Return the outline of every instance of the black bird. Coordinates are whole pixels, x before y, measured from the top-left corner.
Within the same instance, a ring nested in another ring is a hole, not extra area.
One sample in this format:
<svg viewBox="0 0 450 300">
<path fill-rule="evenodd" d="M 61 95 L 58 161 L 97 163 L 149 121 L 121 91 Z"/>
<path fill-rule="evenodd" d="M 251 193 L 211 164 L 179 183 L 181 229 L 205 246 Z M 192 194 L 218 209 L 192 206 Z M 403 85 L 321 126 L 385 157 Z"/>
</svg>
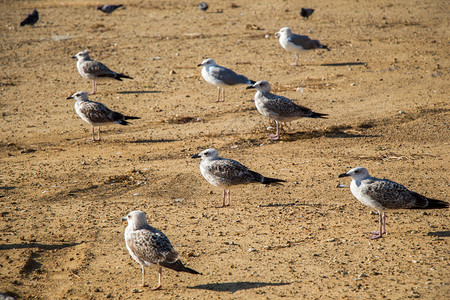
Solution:
<svg viewBox="0 0 450 300">
<path fill-rule="evenodd" d="M 20 26 L 30 25 L 34 25 L 39 19 L 39 15 L 37 10 L 35 8 L 32 13 L 27 16 L 20 24 Z"/>
<path fill-rule="evenodd" d="M 312 15 L 315 10 L 314 9 L 306 8 L 301 8 L 300 13 L 300 14 L 303 18 L 307 19 Z"/>
<path fill-rule="evenodd" d="M 120 5 L 102 5 L 97 7 L 98 10 L 100 10 L 105 13 L 110 14 L 117 9 L 123 6 L 122 4 Z"/>
<path fill-rule="evenodd" d="M 202 2 L 198 5 L 198 9 L 201 10 L 206 11 L 209 7 L 207 3 L 203 2 Z"/>
</svg>

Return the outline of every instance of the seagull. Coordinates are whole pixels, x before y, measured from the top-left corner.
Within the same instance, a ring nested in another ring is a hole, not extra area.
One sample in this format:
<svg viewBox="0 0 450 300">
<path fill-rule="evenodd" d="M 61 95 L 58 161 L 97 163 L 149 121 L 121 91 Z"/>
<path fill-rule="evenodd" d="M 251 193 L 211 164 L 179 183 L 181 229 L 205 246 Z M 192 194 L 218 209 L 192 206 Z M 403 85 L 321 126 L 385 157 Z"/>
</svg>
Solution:
<svg viewBox="0 0 450 300">
<path fill-rule="evenodd" d="M 308 19 L 310 15 L 311 16 L 315 10 L 310 8 L 301 8 L 300 13 L 300 14 L 304 19 Z"/>
<path fill-rule="evenodd" d="M 205 2 L 200 2 L 202 3 L 198 4 L 198 9 L 204 11 L 206 11 L 209 7 L 207 3 Z"/>
<path fill-rule="evenodd" d="M 180 272 L 185 272 L 193 274 L 202 274 L 192 269 L 187 267 L 180 261 L 178 252 L 174 250 L 172 245 L 164 233 L 154 228 L 148 224 L 145 213 L 139 210 L 130 212 L 127 216 L 122 218 L 123 221 L 128 221 L 128 225 L 125 230 L 124 236 L 127 249 L 132 258 L 140 264 L 142 269 L 142 286 L 145 287 L 145 266 L 158 267 L 158 285 L 150 290 L 157 290 L 161 288 L 162 267 L 168 268 Z"/>
<path fill-rule="evenodd" d="M 276 124 L 276 135 L 269 135 L 270 140 L 277 140 L 280 138 L 279 129 L 279 122 L 289 122 L 303 117 L 312 118 L 326 118 L 327 114 L 317 113 L 308 108 L 296 104 L 289 99 L 281 96 L 270 93 L 271 88 L 269 82 L 265 81 L 258 81 L 253 85 L 246 88 L 249 89 L 256 89 L 257 91 L 254 98 L 256 107 L 260 114 L 271 119 L 274 119 Z"/>
<path fill-rule="evenodd" d="M 122 4 L 118 5 L 101 5 L 97 7 L 97 10 L 99 10 L 105 13 L 110 14 L 117 9 L 123 6 Z"/>
<path fill-rule="evenodd" d="M 88 94 L 95 94 L 97 87 L 96 81 L 107 79 L 114 79 L 122 81 L 122 78 L 133 79 L 132 77 L 126 75 L 121 73 L 117 73 L 111 70 L 100 62 L 91 59 L 88 54 L 87 50 L 80 52 L 71 57 L 78 59 L 77 64 L 77 68 L 80 74 L 84 78 L 93 80 L 93 91 Z"/>
<path fill-rule="evenodd" d="M 213 59 L 210 58 L 205 60 L 197 66 L 202 66 L 201 74 L 205 80 L 209 83 L 218 87 L 218 95 L 216 103 L 220 101 L 220 93 L 222 88 L 222 101 L 226 100 L 225 99 L 225 92 L 224 87 L 239 84 L 243 84 L 250 85 L 255 83 L 256 81 L 250 80 L 246 77 L 242 75 L 237 74 L 233 71 L 227 68 L 217 65 Z"/>
<path fill-rule="evenodd" d="M 85 122 L 89 123 L 92 127 L 92 141 L 100 141 L 100 126 L 101 126 L 107 123 L 114 123 L 122 125 L 126 125 L 130 124 L 125 120 L 134 119 L 140 119 L 139 117 L 125 116 L 120 113 L 111 110 L 101 103 L 89 100 L 89 97 L 87 93 L 82 91 L 79 91 L 66 99 L 75 99 L 75 111 Z M 94 137 L 94 128 L 98 126 L 98 137 L 96 140 Z"/>
<path fill-rule="evenodd" d="M 275 32 L 275 37 L 279 37 L 279 43 L 284 49 L 288 51 L 295 52 L 296 60 L 292 65 L 297 66 L 299 57 L 299 52 L 308 50 L 317 49 L 325 49 L 329 51 L 331 50 L 319 41 L 310 39 L 308 36 L 302 35 L 293 34 L 290 28 L 286 27 L 282 27 L 276 34 Z"/>
<path fill-rule="evenodd" d="M 356 167 L 345 173 L 338 175 L 339 178 L 348 176 L 352 178 L 350 188 L 353 195 L 363 204 L 377 210 L 379 215 L 379 231 L 372 234 L 369 239 L 382 238 L 382 235 L 386 233 L 385 228 L 386 221 L 385 216 L 385 210 L 394 209 L 435 209 L 448 208 L 450 204 L 444 201 L 431 199 L 417 193 L 409 190 L 404 186 L 391 180 L 375 178 L 370 176 L 367 169 L 362 167 Z"/>
<path fill-rule="evenodd" d="M 26 17 L 20 24 L 20 26 L 30 25 L 34 25 L 39 19 L 39 15 L 37 10 L 35 9 L 33 9 L 33 12 Z"/>
<path fill-rule="evenodd" d="M 230 206 L 230 187 L 236 185 L 255 183 L 259 183 L 268 184 L 280 182 L 285 182 L 285 180 L 270 178 L 264 176 L 256 172 L 250 170 L 240 163 L 234 160 L 219 157 L 216 149 L 210 148 L 192 156 L 192 158 L 201 158 L 200 169 L 202 175 L 209 183 L 223 189 L 223 202 L 221 207 Z M 228 201 L 226 203 L 226 197 Z"/>
</svg>

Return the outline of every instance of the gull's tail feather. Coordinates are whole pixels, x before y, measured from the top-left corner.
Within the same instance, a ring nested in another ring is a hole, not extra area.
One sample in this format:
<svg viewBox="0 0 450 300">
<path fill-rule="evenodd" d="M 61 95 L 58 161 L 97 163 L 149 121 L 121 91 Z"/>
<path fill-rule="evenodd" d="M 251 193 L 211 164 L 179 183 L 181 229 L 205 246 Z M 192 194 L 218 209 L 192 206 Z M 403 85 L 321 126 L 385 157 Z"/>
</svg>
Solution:
<svg viewBox="0 0 450 300">
<path fill-rule="evenodd" d="M 285 180 L 272 178 L 266 177 L 264 177 L 262 183 L 265 184 L 277 183 L 282 182 L 286 182 Z"/>
<path fill-rule="evenodd" d="M 312 112 L 312 115 L 308 116 L 310 118 L 327 118 L 328 116 L 328 114 L 327 114 Z"/>
<path fill-rule="evenodd" d="M 179 272 L 185 272 L 193 274 L 198 274 L 202 275 L 203 274 L 199 272 L 185 266 L 184 265 L 180 260 L 177 260 L 177 261 L 173 263 L 169 263 L 163 262 L 159 263 L 159 265 Z"/>
</svg>

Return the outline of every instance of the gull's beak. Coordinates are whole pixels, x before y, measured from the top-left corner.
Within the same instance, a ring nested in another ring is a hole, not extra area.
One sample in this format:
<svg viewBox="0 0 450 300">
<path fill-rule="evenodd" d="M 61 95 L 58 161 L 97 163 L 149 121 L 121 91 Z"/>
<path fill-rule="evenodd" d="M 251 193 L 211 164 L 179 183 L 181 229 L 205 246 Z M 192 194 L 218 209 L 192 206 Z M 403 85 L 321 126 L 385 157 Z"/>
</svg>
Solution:
<svg viewBox="0 0 450 300">
<path fill-rule="evenodd" d="M 198 154 L 194 154 L 196 155 L 192 155 L 191 158 L 198 158 L 202 157 Z"/>
<path fill-rule="evenodd" d="M 72 58 L 76 59 L 77 57 L 75 55 L 70 58 Z"/>
<path fill-rule="evenodd" d="M 349 174 L 345 173 L 341 174 L 337 177 L 339 178 L 351 176 Z"/>
<path fill-rule="evenodd" d="M 275 33 L 275 38 L 279 38 L 280 37 L 280 33 L 278 32 Z"/>
<path fill-rule="evenodd" d="M 127 217 L 125 216 L 124 218 L 123 216 L 121 220 L 123 221 L 127 221 Z"/>
<path fill-rule="evenodd" d="M 198 64 L 197 67 L 199 67 L 203 66 L 203 64 Z"/>
<path fill-rule="evenodd" d="M 246 90 L 250 89 L 254 89 L 256 88 L 252 85 L 249 86 L 248 87 L 247 85 Z"/>
<path fill-rule="evenodd" d="M 72 96 L 70 96 L 66 98 L 66 100 L 73 99 L 75 98 Z"/>
</svg>

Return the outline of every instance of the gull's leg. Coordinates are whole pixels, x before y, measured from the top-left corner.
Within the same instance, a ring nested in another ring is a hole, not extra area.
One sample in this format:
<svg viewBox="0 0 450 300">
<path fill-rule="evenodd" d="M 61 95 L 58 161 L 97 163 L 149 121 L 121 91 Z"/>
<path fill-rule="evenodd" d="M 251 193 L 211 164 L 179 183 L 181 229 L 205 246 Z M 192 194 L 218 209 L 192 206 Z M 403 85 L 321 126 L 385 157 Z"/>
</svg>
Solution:
<svg viewBox="0 0 450 300">
<path fill-rule="evenodd" d="M 221 89 L 222 88 L 218 87 L 218 91 L 217 100 L 214 102 L 220 102 L 220 95 Z"/>
<path fill-rule="evenodd" d="M 386 234 L 385 223 L 386 225 L 386 217 L 384 212 L 382 212 L 383 224 L 382 234 Z"/>
<path fill-rule="evenodd" d="M 296 51 L 295 53 L 295 57 L 296 56 L 295 62 L 290 65 L 294 66 L 298 66 L 298 63 L 299 55 Z"/>
<path fill-rule="evenodd" d="M 278 140 L 280 138 L 279 133 L 279 122 L 276 120 L 275 119 L 276 125 L 276 133 L 275 135 L 271 134 L 269 136 L 270 140 Z"/>
<path fill-rule="evenodd" d="M 379 231 L 377 232 L 372 232 L 372 235 L 368 238 L 372 239 L 375 239 L 382 238 L 383 231 L 383 227 L 384 211 L 383 213 L 379 211 Z"/>
<path fill-rule="evenodd" d="M 225 100 L 225 90 L 222 86 L 222 102 L 226 101 Z"/>
<path fill-rule="evenodd" d="M 230 206 L 230 190 L 227 190 L 227 198 L 228 200 L 226 206 Z"/>
<path fill-rule="evenodd" d="M 143 287 L 147 286 L 145 284 L 145 270 L 143 265 L 141 265 L 142 271 L 142 281 L 141 286 Z"/>
<path fill-rule="evenodd" d="M 95 128 L 96 127 L 92 126 L 92 140 L 86 140 L 89 141 L 95 141 Z"/>
<path fill-rule="evenodd" d="M 223 193 L 223 199 L 222 206 L 215 206 L 218 208 L 225 207 L 226 199 L 226 191 L 224 188 Z"/>
<path fill-rule="evenodd" d="M 151 288 L 152 291 L 158 290 L 162 287 L 161 282 L 162 270 L 161 266 L 158 271 L 158 285 L 155 287 Z"/>
<path fill-rule="evenodd" d="M 96 127 L 98 128 L 98 136 L 97 141 L 100 141 L 101 140 L 100 135 L 100 126 Z"/>
<path fill-rule="evenodd" d="M 97 87 L 97 83 L 93 80 L 92 79 L 93 84 L 93 88 L 92 92 L 88 93 L 90 95 L 95 94 Z"/>
</svg>

